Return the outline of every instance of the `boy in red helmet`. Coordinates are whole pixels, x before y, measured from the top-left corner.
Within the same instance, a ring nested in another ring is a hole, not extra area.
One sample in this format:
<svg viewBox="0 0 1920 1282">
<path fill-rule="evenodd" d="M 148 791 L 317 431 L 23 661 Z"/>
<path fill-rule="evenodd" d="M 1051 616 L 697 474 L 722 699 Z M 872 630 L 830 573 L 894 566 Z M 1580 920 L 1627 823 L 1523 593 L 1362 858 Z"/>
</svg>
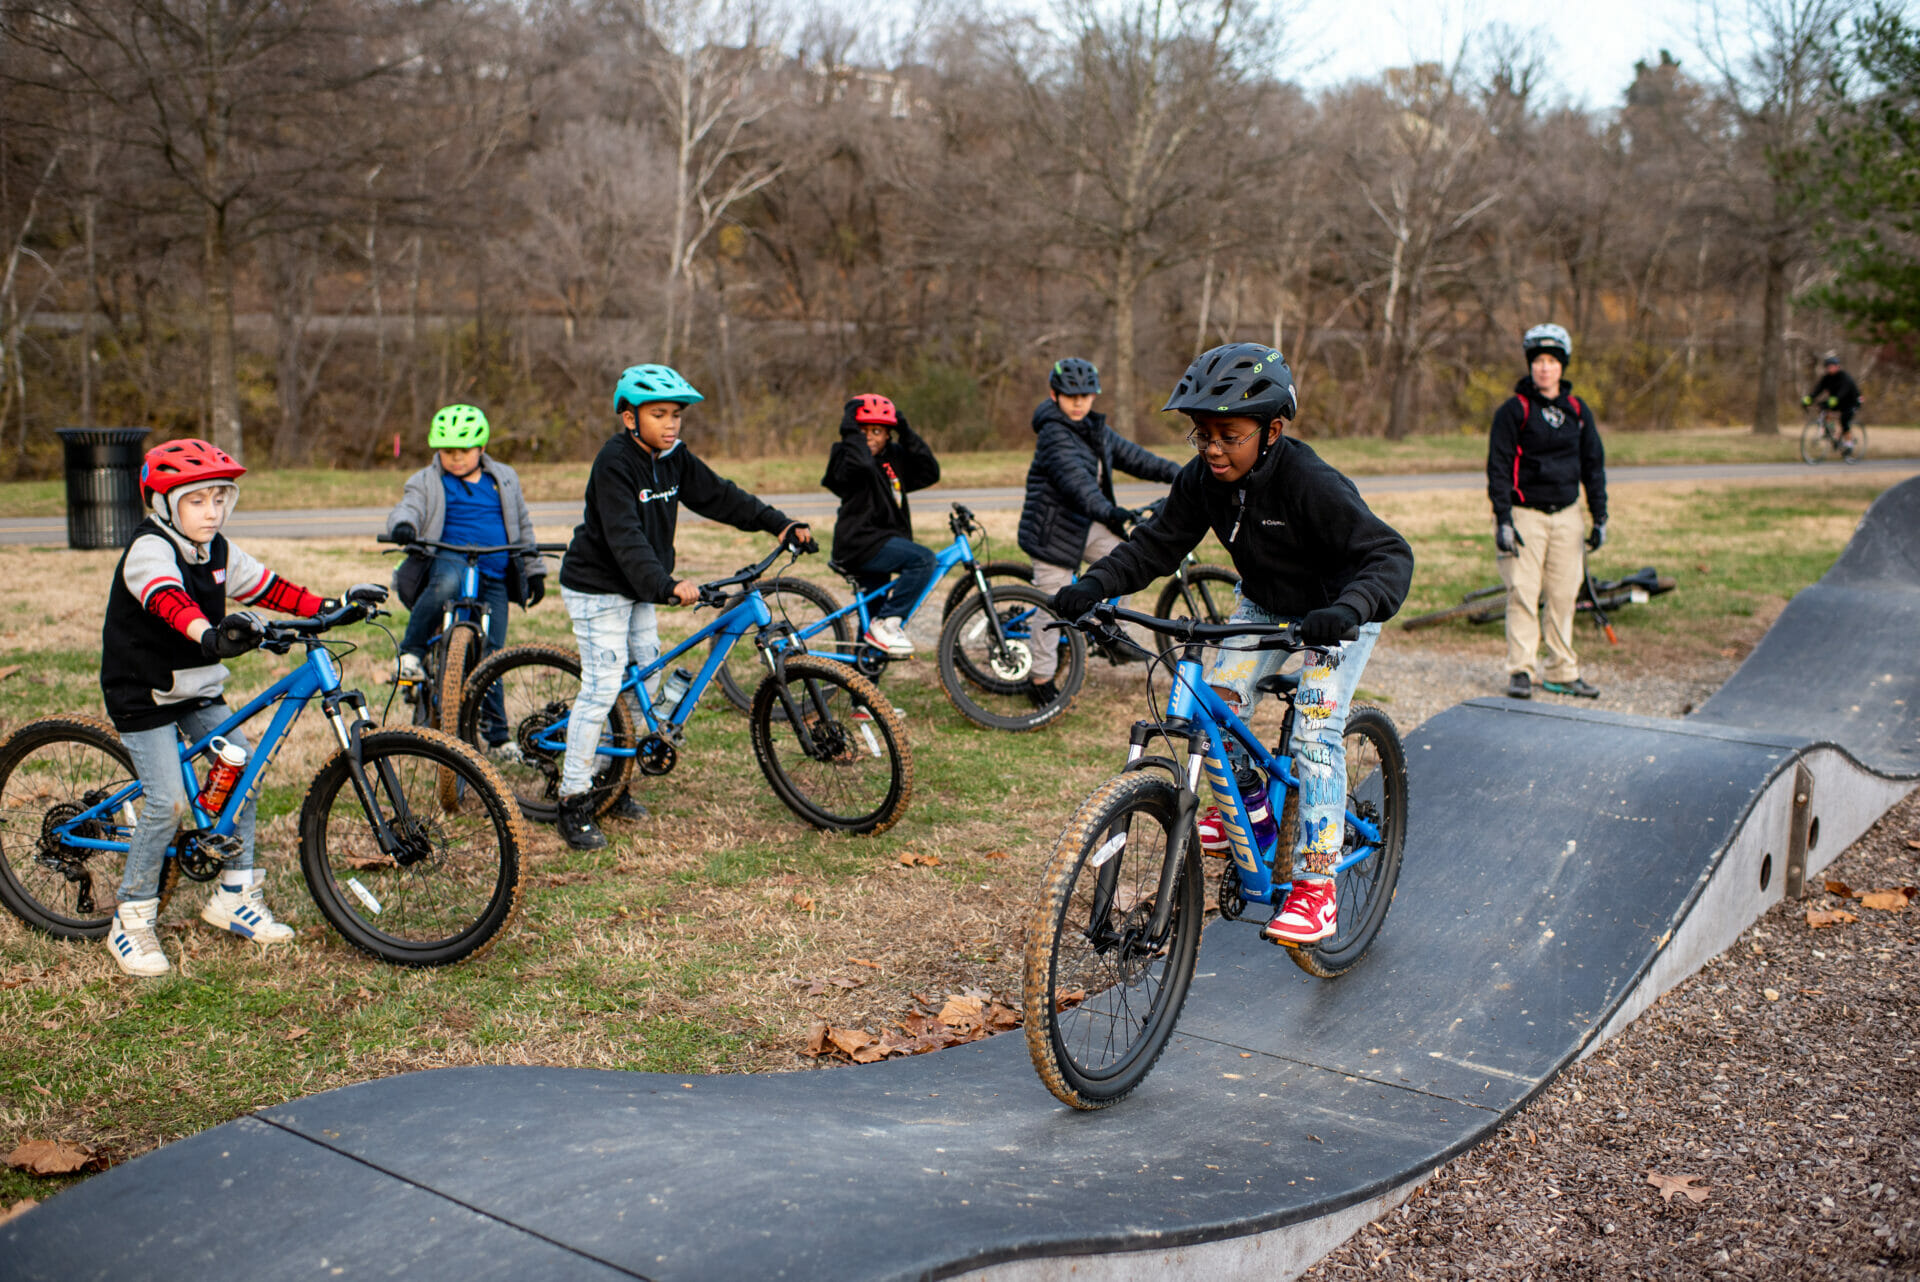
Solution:
<svg viewBox="0 0 1920 1282">
<path fill-rule="evenodd" d="M 222 662 L 259 646 L 262 626 L 251 612 L 226 613 L 226 599 L 301 616 L 313 615 L 326 606 L 320 597 L 274 574 L 219 533 L 234 506 L 243 466 L 204 440 L 181 440 L 160 445 L 147 453 L 141 472 L 142 493 L 151 513 L 138 527 L 112 578 L 103 631 L 101 683 L 105 704 L 144 788 L 106 945 L 121 969 L 132 976 L 156 976 L 171 969 L 155 933 L 159 883 L 166 849 L 188 804 L 178 754 L 181 733 L 196 742 L 232 715 L 222 699 L 228 670 Z M 209 924 L 264 944 L 291 940 L 293 930 L 275 919 L 263 898 L 261 875 L 253 868 L 255 805 L 249 796 L 235 826 L 241 850 L 225 864 L 201 917 Z M 228 731 L 226 739 L 243 750 L 248 746 L 240 732 Z"/>
<path fill-rule="evenodd" d="M 870 611 L 872 622 L 862 640 L 894 657 L 911 657 L 914 649 L 903 622 L 933 579 L 936 557 L 930 549 L 913 541 L 907 494 L 936 484 L 941 471 L 934 455 L 890 399 L 876 394 L 859 394 L 845 403 L 839 441 L 832 448 L 822 484 L 841 499 L 834 535 L 834 563 L 847 568 L 867 591 L 892 583 Z"/>
</svg>

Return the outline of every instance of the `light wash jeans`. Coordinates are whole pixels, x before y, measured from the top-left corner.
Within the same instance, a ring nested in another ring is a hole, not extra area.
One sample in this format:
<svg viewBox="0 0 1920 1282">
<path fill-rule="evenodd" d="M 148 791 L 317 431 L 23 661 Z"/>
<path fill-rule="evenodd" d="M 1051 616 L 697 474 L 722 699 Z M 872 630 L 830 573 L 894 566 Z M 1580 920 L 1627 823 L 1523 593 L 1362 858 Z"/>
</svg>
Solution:
<svg viewBox="0 0 1920 1282">
<path fill-rule="evenodd" d="M 572 619 L 582 667 L 581 688 L 570 714 L 560 797 L 575 796 L 590 790 L 595 772 L 596 751 L 630 661 L 644 668 L 660 655 L 655 606 L 616 594 L 585 594 L 562 586 L 560 595 Z"/>
<path fill-rule="evenodd" d="M 232 714 L 226 704 L 218 703 L 183 716 L 175 723 L 142 731 L 120 733 L 144 790 L 118 893 L 122 902 L 156 897 L 165 853 L 179 825 L 188 819 L 189 808 L 179 755 L 181 732 L 194 742 L 214 730 Z M 256 796 L 250 794 L 236 819 L 235 832 L 242 842 L 240 855 L 223 863 L 225 868 L 238 871 L 252 868 L 254 855 Z M 224 737 L 235 746 L 251 749 L 245 735 L 236 729 Z"/>
<path fill-rule="evenodd" d="M 1344 835 L 1345 802 L 1347 798 L 1344 732 L 1352 698 L 1381 630 L 1378 622 L 1361 626 L 1359 638 L 1336 647 L 1328 662 L 1306 668 L 1294 699 L 1295 715 L 1288 749 L 1300 786 L 1299 833 L 1295 854 L 1314 872 L 1326 872 L 1339 855 Z M 1257 696 L 1253 687 L 1261 679 L 1279 670 L 1288 656 L 1286 652 L 1249 650 L 1256 637 L 1227 642 L 1212 655 L 1205 674 L 1207 683 L 1227 691 L 1242 720 L 1246 720 Z M 1236 623 L 1278 624 L 1296 621 L 1292 617 L 1276 615 L 1241 597 L 1230 619 Z M 1239 745 L 1230 741 L 1229 770 L 1242 766 Z"/>
</svg>

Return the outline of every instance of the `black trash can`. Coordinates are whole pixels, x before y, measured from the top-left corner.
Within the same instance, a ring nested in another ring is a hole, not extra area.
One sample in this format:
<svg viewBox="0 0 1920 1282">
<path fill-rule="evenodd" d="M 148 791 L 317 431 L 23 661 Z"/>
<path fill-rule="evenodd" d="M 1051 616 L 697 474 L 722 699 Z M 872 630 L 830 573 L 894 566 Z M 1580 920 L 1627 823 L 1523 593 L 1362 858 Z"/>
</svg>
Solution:
<svg viewBox="0 0 1920 1282">
<path fill-rule="evenodd" d="M 146 428 L 62 428 L 56 434 L 63 440 L 69 547 L 77 549 L 125 548 L 145 514 L 139 488 L 139 473 L 144 453 L 141 443 L 150 431 Z"/>
</svg>

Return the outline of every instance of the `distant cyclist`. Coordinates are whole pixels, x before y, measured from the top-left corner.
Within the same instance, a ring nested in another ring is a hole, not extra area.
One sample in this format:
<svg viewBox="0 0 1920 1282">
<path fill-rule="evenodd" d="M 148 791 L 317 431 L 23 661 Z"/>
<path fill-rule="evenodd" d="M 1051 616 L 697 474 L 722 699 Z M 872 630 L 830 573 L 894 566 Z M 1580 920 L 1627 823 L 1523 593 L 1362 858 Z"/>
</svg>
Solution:
<svg viewBox="0 0 1920 1282">
<path fill-rule="evenodd" d="M 1857 444 L 1852 428 L 1853 420 L 1862 401 L 1860 390 L 1854 379 L 1844 370 L 1837 354 L 1829 353 L 1822 358 L 1823 374 L 1809 394 L 1802 398 L 1803 407 L 1817 406 L 1838 413 L 1840 426 L 1840 447 L 1843 455 L 1852 455 Z"/>
</svg>

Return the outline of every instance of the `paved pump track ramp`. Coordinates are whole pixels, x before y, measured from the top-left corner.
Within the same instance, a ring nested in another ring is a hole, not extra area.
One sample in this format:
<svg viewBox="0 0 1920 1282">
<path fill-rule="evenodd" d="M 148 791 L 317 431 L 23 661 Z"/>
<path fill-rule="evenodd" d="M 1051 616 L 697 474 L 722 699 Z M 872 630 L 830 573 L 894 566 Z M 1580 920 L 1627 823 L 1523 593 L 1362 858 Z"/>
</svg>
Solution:
<svg viewBox="0 0 1920 1282">
<path fill-rule="evenodd" d="M 1437 1164 L 1475 1144 L 1571 1061 L 1590 1052 L 1848 845 L 1920 779 L 1920 479 L 1885 493 L 1827 577 L 1795 599 L 1737 675 L 1693 717 L 1678 722 L 1491 699 L 1455 706 L 1410 735 L 1411 828 L 1399 898 L 1369 960 L 1332 984 L 1303 977 L 1246 925 L 1209 928 L 1179 1035 L 1137 1095 L 1102 1114 L 1074 1114 L 1041 1089 L 1018 1036 L 867 1067 L 781 1075 L 692 1077 L 538 1068 L 446 1069 L 375 1081 L 276 1107 L 173 1144 L 79 1185 L 0 1229 L 0 1276 L 68 1281 L 106 1277 L 832 1279 L 1290 1277 L 1403 1196 Z"/>
</svg>

